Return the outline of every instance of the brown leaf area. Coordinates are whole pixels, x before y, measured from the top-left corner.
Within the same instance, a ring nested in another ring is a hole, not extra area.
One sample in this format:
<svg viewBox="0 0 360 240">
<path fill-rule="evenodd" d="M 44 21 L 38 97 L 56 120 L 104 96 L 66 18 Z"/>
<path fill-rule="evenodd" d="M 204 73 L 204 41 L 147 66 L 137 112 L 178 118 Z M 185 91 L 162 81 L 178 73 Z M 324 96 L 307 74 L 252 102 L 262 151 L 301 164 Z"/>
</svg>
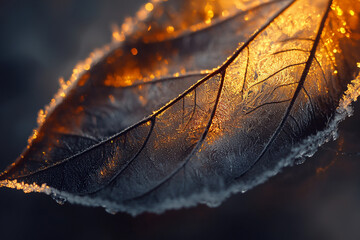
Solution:
<svg viewBox="0 0 360 240">
<path fill-rule="evenodd" d="M 188 0 L 146 3 L 133 20 L 129 19 L 113 34 L 115 41 L 98 60 L 88 59 L 74 71 L 73 78 L 63 84 L 57 98 L 40 115 L 40 126 L 31 138 L 28 147 L 15 163 L 0 175 L 1 186 L 44 192 L 84 205 L 102 206 L 113 211 L 125 211 L 135 215 L 144 211 L 162 212 L 167 209 L 194 205 L 201 202 L 211 205 L 218 204 L 233 192 L 246 191 L 279 172 L 282 167 L 292 165 L 295 159 L 312 155 L 317 148 L 332 137 L 339 122 L 348 115 L 350 105 L 359 95 L 360 27 L 360 1 L 348 0 L 242 1 L 236 0 L 197 1 Z"/>
</svg>

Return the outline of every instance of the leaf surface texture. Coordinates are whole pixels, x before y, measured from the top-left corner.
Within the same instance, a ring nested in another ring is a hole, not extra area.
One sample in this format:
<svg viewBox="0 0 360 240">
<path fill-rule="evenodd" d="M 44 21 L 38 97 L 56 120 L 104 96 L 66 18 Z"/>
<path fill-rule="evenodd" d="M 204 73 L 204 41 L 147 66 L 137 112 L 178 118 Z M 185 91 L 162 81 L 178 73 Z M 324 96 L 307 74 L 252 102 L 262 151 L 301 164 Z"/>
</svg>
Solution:
<svg viewBox="0 0 360 240">
<path fill-rule="evenodd" d="M 121 39 L 101 58 L 81 73 L 57 103 L 50 107 L 23 154 L 0 177 L 3 186 L 42 191 L 78 203 L 137 214 L 145 211 L 160 212 L 167 209 L 193 205 L 202 202 L 212 205 L 219 203 L 233 192 L 246 191 L 279 172 L 282 167 L 293 164 L 295 159 L 313 154 L 317 147 L 330 139 L 338 123 L 347 113 L 350 102 L 357 97 L 357 81 L 350 82 L 360 74 L 356 63 L 360 61 L 360 1 L 346 0 L 246 1 L 197 1 L 185 0 L 150 4 L 154 9 L 144 7 L 130 23 L 125 23 L 116 36 Z"/>
</svg>

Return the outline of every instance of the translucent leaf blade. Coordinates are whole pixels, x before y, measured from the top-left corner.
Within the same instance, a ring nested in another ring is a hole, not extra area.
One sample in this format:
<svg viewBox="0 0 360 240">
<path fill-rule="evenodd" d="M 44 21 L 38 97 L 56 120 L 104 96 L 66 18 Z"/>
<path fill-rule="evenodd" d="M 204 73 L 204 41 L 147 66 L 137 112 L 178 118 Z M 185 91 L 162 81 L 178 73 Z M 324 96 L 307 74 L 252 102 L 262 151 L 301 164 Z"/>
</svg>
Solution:
<svg viewBox="0 0 360 240">
<path fill-rule="evenodd" d="M 192 205 L 200 202 L 219 203 L 232 192 L 246 190 L 262 182 L 279 171 L 282 167 L 293 163 L 294 158 L 309 155 L 321 144 L 328 140 L 338 123 L 346 114 L 345 109 L 357 93 L 356 81 L 345 99 L 341 99 L 349 83 L 359 73 L 356 63 L 360 59 L 358 15 L 349 14 L 351 9 L 359 9 L 359 3 L 348 1 L 314 1 L 300 0 L 263 3 L 244 12 L 236 12 L 228 18 L 210 19 L 211 25 L 202 27 L 193 32 L 184 31 L 178 35 L 167 30 L 162 35 L 160 26 L 155 34 L 134 32 L 119 48 L 112 51 L 82 76 L 64 100 L 56 106 L 39 130 L 39 134 L 22 157 L 1 177 L 7 181 L 13 180 L 40 185 L 46 183 L 55 193 L 82 204 L 107 207 L 115 211 L 125 211 L 135 214 L 145 211 L 162 211 L 166 209 Z"/>
</svg>

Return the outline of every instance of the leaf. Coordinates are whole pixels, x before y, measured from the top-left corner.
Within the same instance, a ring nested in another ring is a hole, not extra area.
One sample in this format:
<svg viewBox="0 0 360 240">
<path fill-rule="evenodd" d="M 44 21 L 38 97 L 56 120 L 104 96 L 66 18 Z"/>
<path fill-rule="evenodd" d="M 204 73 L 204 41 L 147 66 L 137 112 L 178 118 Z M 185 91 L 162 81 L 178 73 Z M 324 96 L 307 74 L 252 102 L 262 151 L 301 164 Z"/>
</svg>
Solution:
<svg viewBox="0 0 360 240">
<path fill-rule="evenodd" d="M 357 63 L 360 59 L 360 1 L 346 0 L 298 0 L 252 1 L 200 1 L 195 3 L 188 0 L 146 4 L 137 14 L 137 18 L 125 22 L 120 31 L 115 31 L 113 35 L 119 41 L 108 48 L 108 52 L 93 63 L 91 58 L 75 70 L 71 80 L 63 85 L 58 98 L 53 100 L 49 107 L 40 112 L 40 126 L 31 138 L 28 147 L 15 163 L 2 173 L 0 185 L 24 190 L 45 192 L 58 199 L 91 206 L 104 206 L 109 212 L 125 211 L 134 215 L 147 211 L 156 212 L 203 203 L 216 206 L 233 192 L 245 191 L 263 182 L 280 171 L 282 167 L 292 165 L 296 159 L 312 155 L 318 146 L 332 138 L 340 121 L 350 114 L 349 106 L 360 93 Z"/>
</svg>

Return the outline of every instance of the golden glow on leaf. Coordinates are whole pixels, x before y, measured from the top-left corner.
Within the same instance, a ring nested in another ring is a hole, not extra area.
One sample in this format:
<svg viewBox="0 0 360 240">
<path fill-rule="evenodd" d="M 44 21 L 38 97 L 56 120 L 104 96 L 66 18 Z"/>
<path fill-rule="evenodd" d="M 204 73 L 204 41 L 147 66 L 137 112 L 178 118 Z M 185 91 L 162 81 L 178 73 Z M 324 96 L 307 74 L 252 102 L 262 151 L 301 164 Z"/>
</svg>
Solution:
<svg viewBox="0 0 360 240">
<path fill-rule="evenodd" d="M 339 104 L 338 111 L 344 111 L 360 94 L 360 80 L 359 76 L 349 85 L 350 80 L 359 71 L 354 71 L 356 61 L 349 57 L 359 43 L 359 10 L 347 0 L 335 0 L 331 1 L 313 0 L 281 1 L 277 2 L 244 0 L 185 0 L 175 7 L 153 1 L 144 5 L 137 13 L 135 18 L 127 18 L 121 27 L 113 26 L 113 43 L 76 66 L 70 80 L 59 79 L 60 89 L 47 108 L 39 112 L 38 121 L 45 129 L 35 130 L 29 140 L 29 149 L 44 140 L 46 130 L 52 143 L 40 147 L 32 159 L 43 159 L 36 163 L 36 173 L 67 164 L 71 165 L 73 160 L 85 161 L 92 160 L 98 166 L 83 171 L 87 179 L 95 185 L 83 190 L 91 192 L 100 189 L 126 171 L 129 179 L 145 170 L 144 163 L 153 174 L 142 176 L 145 180 L 139 184 L 144 189 L 154 190 L 170 179 L 190 161 L 195 159 L 199 165 L 211 168 L 213 158 L 220 162 L 223 158 L 216 158 L 211 155 L 233 154 L 237 161 L 245 160 L 256 163 L 278 138 L 284 143 L 289 151 L 296 144 L 288 143 L 289 139 L 298 144 L 308 127 L 321 117 L 330 118 Z M 13 182 L 0 183 L 13 188 L 42 190 L 47 188 Z M 59 148 L 64 155 L 63 159 L 53 159 Z M 34 169 L 25 165 L 22 175 Z M 58 105 L 60 110 L 52 116 L 51 111 Z M 100 62 L 95 60 L 109 52 Z M 344 97 L 340 99 L 347 85 L 348 89 Z M 228 177 L 232 179 L 238 177 L 231 173 Z"/>
<path fill-rule="evenodd" d="M 174 27 L 172 26 L 168 26 L 166 29 L 168 33 L 173 33 L 174 31 Z"/>
<path fill-rule="evenodd" d="M 138 50 L 136 48 L 132 48 L 131 51 L 132 55 L 136 56 L 138 54 Z"/>
<path fill-rule="evenodd" d="M 25 194 L 26 193 L 37 192 L 41 192 L 45 193 L 50 194 L 50 188 L 44 184 L 43 184 L 40 186 L 35 183 L 31 184 L 27 184 L 22 182 L 17 182 L 17 180 L 3 180 L 5 181 L 0 181 L 0 187 L 5 187 L 19 190 L 23 190 Z"/>
<path fill-rule="evenodd" d="M 360 72 L 356 78 L 357 79 L 352 80 L 350 84 L 347 85 L 347 89 L 344 94 L 341 101 L 340 102 L 340 106 L 339 104 L 338 110 L 339 112 L 339 109 L 348 109 L 348 106 L 350 106 L 352 102 L 356 102 L 358 98 L 360 95 Z M 349 117 L 352 114 L 351 109 L 350 109 L 348 113 Z"/>
<path fill-rule="evenodd" d="M 149 12 L 151 12 L 152 11 L 154 7 L 152 3 L 149 3 L 145 4 L 145 9 Z"/>
<path fill-rule="evenodd" d="M 36 139 L 38 136 L 38 131 L 35 129 L 34 128 L 32 135 L 30 136 L 28 140 L 28 144 L 30 145 L 32 141 Z"/>
</svg>

